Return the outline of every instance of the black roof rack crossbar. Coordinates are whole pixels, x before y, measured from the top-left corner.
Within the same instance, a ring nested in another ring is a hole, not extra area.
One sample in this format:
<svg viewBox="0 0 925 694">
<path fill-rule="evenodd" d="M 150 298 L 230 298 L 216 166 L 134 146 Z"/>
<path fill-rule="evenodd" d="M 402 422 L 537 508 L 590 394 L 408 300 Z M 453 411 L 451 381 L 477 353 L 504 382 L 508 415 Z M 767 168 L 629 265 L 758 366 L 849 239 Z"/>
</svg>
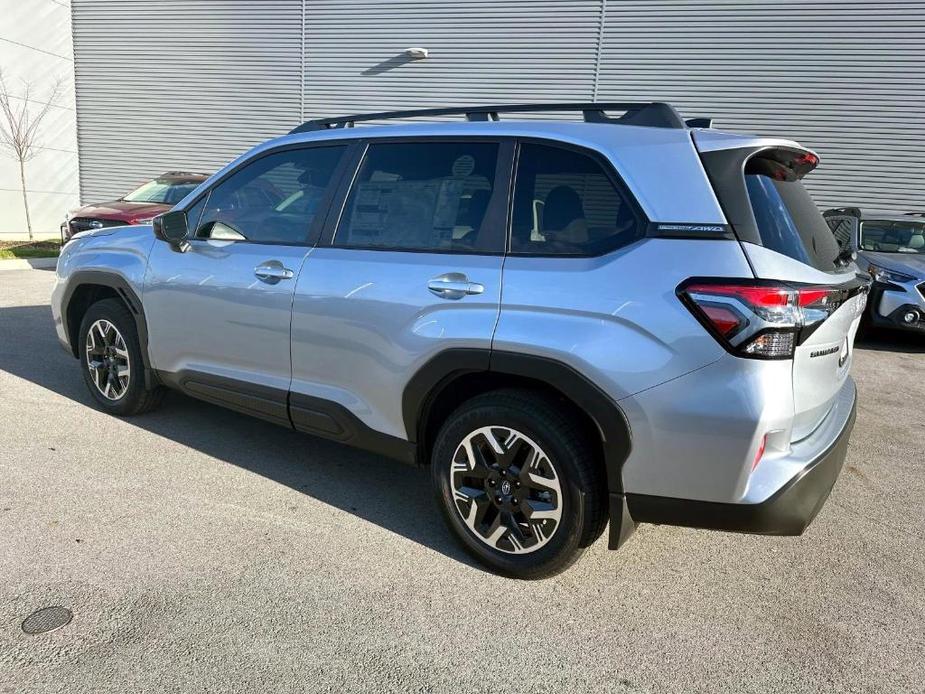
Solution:
<svg viewBox="0 0 925 694">
<path fill-rule="evenodd" d="M 452 115 L 465 115 L 469 121 L 498 121 L 500 113 L 561 112 L 581 111 L 586 122 L 684 129 L 689 126 L 670 104 L 659 102 L 570 102 L 559 103 L 516 104 L 436 108 L 359 114 L 337 117 L 309 120 L 292 130 L 290 134 L 336 128 L 353 127 L 356 122 Z M 624 111 L 623 116 L 609 117 L 604 111 Z"/>
</svg>

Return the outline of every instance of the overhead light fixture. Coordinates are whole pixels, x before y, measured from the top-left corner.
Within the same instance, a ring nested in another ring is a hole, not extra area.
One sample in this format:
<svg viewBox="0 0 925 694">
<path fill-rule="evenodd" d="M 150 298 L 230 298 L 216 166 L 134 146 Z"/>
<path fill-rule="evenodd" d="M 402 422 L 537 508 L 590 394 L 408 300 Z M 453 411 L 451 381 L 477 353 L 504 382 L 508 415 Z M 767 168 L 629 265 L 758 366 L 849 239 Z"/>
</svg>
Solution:
<svg viewBox="0 0 925 694">
<path fill-rule="evenodd" d="M 409 57 L 414 60 L 419 60 L 428 58 L 429 53 L 428 49 L 420 47 L 412 47 L 405 50 L 405 54 Z"/>
</svg>

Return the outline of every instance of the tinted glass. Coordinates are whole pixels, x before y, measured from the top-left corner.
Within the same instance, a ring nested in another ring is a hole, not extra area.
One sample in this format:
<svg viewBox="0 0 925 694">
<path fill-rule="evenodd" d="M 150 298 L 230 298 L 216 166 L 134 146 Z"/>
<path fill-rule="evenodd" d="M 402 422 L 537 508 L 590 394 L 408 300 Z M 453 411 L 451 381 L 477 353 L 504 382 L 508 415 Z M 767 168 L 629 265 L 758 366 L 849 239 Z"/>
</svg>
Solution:
<svg viewBox="0 0 925 694">
<path fill-rule="evenodd" d="M 559 254 L 596 254 L 631 243 L 642 235 L 643 227 L 632 208 L 625 193 L 617 189 L 600 164 L 589 156 L 572 150 L 536 144 L 523 144 L 520 151 L 515 187 L 511 248 L 513 253 Z"/>
<path fill-rule="evenodd" d="M 915 254 L 925 254 L 925 223 L 880 221 L 872 220 L 861 222 L 861 249 L 870 251 Z"/>
<path fill-rule="evenodd" d="M 334 240 L 338 246 L 441 251 L 469 251 L 484 249 L 483 237 L 488 235 L 486 216 L 494 186 L 498 151 L 497 143 L 469 142 L 418 142 L 371 144 L 345 204 L 344 213 Z"/>
<path fill-rule="evenodd" d="M 195 235 L 201 238 L 236 238 L 265 243 L 304 243 L 335 169 L 345 149 L 341 146 L 289 150 L 262 157 L 247 165 L 220 183 L 212 190 Z"/>
<path fill-rule="evenodd" d="M 809 194 L 799 180 L 791 181 L 774 180 L 768 176 L 748 173 L 745 177 L 749 197 L 763 246 L 799 261 L 825 271 L 833 271 L 840 249 L 831 230 Z"/>
<path fill-rule="evenodd" d="M 195 234 L 195 232 L 200 226 L 199 221 L 206 204 L 208 196 L 203 196 L 191 207 L 186 210 L 187 224 L 189 230 L 191 234 Z"/>
</svg>

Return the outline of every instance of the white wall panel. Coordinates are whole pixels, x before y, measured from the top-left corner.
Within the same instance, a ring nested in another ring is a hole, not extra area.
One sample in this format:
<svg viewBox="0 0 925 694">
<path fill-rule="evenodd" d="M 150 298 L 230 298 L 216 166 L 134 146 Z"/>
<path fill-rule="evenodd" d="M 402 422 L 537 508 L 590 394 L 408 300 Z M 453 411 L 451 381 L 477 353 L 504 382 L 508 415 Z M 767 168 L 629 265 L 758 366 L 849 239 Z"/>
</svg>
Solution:
<svg viewBox="0 0 925 694">
<path fill-rule="evenodd" d="M 925 1 L 739 0 L 356 0 L 75 0 L 73 8 L 83 200 L 118 196 L 137 181 L 171 168 L 211 171 L 256 142 L 288 131 L 302 119 L 367 111 L 481 103 L 559 100 L 662 100 L 674 102 L 685 115 L 712 115 L 722 129 L 789 136 L 821 152 L 822 165 L 809 182 L 821 205 L 856 204 L 902 208 L 924 207 L 925 132 Z M 430 50 L 427 60 L 410 61 L 403 52 L 414 45 Z"/>
<path fill-rule="evenodd" d="M 347 3 L 337 0 L 308 0 L 306 19 L 307 50 L 306 55 L 305 104 L 307 116 L 326 116 L 367 111 L 474 104 L 582 100 L 591 99 L 600 32 L 601 0 L 358 0 Z M 428 48 L 429 58 L 411 61 L 403 53 L 408 47 Z"/>
<path fill-rule="evenodd" d="M 79 143 L 81 156 L 81 197 L 86 203 L 125 195 L 138 181 L 169 170 L 213 171 L 254 144 L 289 130 L 299 119 L 301 76 L 302 0 L 262 0 L 258 3 L 230 0 L 77 0 L 73 5 Z"/>
<path fill-rule="evenodd" d="M 70 6 L 62 0 L 0 0 L 0 66 L 17 109 L 21 105 L 25 81 L 30 82 L 32 99 L 27 106 L 32 112 L 40 111 L 55 81 L 61 81 L 58 97 L 37 132 L 35 158 L 26 163 L 26 180 L 33 231 L 37 237 L 57 237 L 59 225 L 68 209 L 76 206 L 78 198 L 78 172 L 71 36 Z M 0 240 L 18 240 L 28 238 L 21 190 L 18 160 L 5 151 L 0 154 Z"/>
<path fill-rule="evenodd" d="M 686 115 L 713 115 L 718 128 L 790 137 L 820 152 L 821 167 L 806 180 L 822 206 L 849 204 L 908 209 L 925 205 L 925 2 L 780 0 L 772 3 L 761 0 L 649 0 L 607 2 L 599 86 L 600 98 L 668 100 Z"/>
</svg>

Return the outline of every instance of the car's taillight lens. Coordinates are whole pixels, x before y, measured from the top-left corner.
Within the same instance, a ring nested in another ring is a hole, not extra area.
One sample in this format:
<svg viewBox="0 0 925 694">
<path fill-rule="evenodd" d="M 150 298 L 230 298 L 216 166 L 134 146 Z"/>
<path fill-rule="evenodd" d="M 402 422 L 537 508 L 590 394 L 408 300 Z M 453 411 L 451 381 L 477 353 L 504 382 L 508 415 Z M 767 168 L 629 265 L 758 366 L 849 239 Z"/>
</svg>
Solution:
<svg viewBox="0 0 925 694">
<path fill-rule="evenodd" d="M 837 309 L 853 292 L 846 288 L 815 286 L 796 286 L 760 280 L 690 280 L 679 287 L 678 294 L 692 312 L 727 349 L 741 356 L 768 359 L 788 359 L 793 357 L 795 347 Z"/>
</svg>

